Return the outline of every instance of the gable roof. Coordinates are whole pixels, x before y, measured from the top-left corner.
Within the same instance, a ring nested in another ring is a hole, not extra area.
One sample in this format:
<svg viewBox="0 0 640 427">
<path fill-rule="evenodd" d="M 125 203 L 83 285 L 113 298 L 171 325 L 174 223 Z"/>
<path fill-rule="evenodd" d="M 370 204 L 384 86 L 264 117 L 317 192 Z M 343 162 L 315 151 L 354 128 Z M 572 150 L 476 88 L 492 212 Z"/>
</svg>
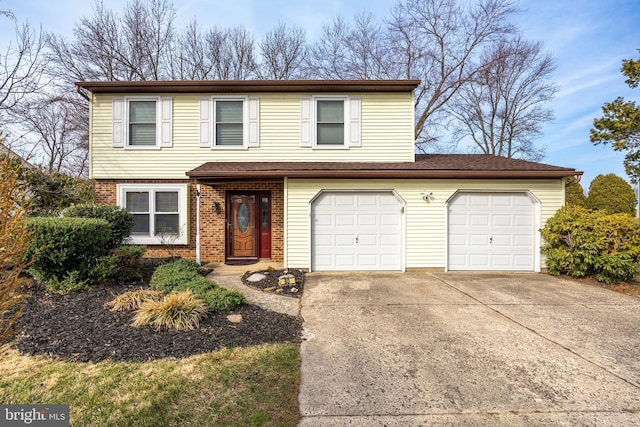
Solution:
<svg viewBox="0 0 640 427">
<path fill-rule="evenodd" d="M 173 80 L 171 81 L 108 81 L 76 82 L 75 84 L 79 92 L 83 89 L 93 93 L 241 93 L 278 92 L 411 92 L 420 84 L 420 80 L 195 80 Z"/>
<path fill-rule="evenodd" d="M 512 159 L 484 154 L 430 154 L 428 155 L 415 155 L 416 162 L 208 162 L 186 173 L 187 176 L 206 182 L 233 179 L 270 179 L 287 177 L 296 178 L 426 178 L 432 179 L 443 178 L 485 178 L 509 179 L 524 178 L 555 178 L 572 177 L 584 173 L 573 169 L 516 159 Z"/>
</svg>

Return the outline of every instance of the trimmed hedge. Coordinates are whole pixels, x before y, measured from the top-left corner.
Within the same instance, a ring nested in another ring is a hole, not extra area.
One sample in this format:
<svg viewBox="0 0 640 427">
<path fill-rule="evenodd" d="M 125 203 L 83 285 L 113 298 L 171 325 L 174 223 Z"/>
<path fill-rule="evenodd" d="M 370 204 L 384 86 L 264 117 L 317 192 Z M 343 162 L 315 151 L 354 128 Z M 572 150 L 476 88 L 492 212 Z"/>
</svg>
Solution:
<svg viewBox="0 0 640 427">
<path fill-rule="evenodd" d="M 100 204 L 81 204 L 72 206 L 66 209 L 63 214 L 64 217 L 78 217 L 104 219 L 110 224 L 111 228 L 112 237 L 108 245 L 109 249 L 114 249 L 122 245 L 130 236 L 134 223 L 133 215 L 125 209 L 115 206 Z"/>
<path fill-rule="evenodd" d="M 604 211 L 594 211 L 574 205 L 561 208 L 547 222 L 541 233 L 545 243 L 542 248 L 542 252 L 547 258 L 546 263 L 552 275 L 566 274 L 576 277 L 592 275 L 600 282 L 610 283 L 632 279 L 639 273 L 638 264 L 640 260 L 640 221 L 627 214 L 608 214 Z"/>
<path fill-rule="evenodd" d="M 30 245 L 25 255 L 26 260 L 31 261 L 30 271 L 37 280 L 43 283 L 66 283 L 66 287 L 71 287 L 68 282 L 71 278 L 77 281 L 82 282 L 88 279 L 99 258 L 107 253 L 107 243 L 112 240 L 111 228 L 108 222 L 102 219 L 82 218 L 61 218 L 37 217 L 28 219 L 27 224 L 32 236 L 30 241 Z"/>
</svg>

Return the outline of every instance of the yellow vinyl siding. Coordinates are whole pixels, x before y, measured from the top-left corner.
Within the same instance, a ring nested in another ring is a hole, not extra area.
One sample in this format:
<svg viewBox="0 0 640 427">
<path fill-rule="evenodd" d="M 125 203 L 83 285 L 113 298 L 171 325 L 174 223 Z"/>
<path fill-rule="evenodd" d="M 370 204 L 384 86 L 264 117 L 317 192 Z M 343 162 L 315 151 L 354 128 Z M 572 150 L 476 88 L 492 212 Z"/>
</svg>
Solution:
<svg viewBox="0 0 640 427">
<path fill-rule="evenodd" d="M 199 147 L 199 99 L 211 94 L 161 94 L 173 97 L 173 147 L 153 150 L 138 150 L 112 147 L 112 98 L 127 96 L 123 94 L 110 95 L 93 94 L 90 146 L 91 177 L 95 179 L 118 179 L 163 178 L 184 179 L 186 172 L 206 162 L 215 161 L 355 161 L 363 162 L 394 161 L 414 161 L 414 146 L 413 99 L 411 93 L 373 93 L 351 94 L 362 97 L 361 146 L 347 149 L 315 149 L 308 147 L 300 147 L 300 98 L 308 94 L 298 93 L 246 94 L 260 98 L 260 146 L 241 150 L 231 150 L 204 148 Z"/>
<path fill-rule="evenodd" d="M 489 191 L 508 190 L 528 190 L 540 200 L 541 216 L 541 225 L 563 205 L 563 183 L 561 179 L 532 180 L 353 180 L 314 180 L 288 179 L 286 190 L 287 205 L 285 222 L 287 225 L 285 245 L 287 249 L 286 266 L 294 268 L 310 268 L 310 200 L 321 190 L 395 190 L 406 202 L 405 218 L 406 224 L 405 238 L 406 242 L 405 254 L 406 260 L 406 268 L 444 268 L 446 261 L 446 218 L 447 214 L 446 201 L 458 190 L 485 190 Z M 424 191 L 434 193 L 428 202 L 423 201 L 421 195 Z"/>
</svg>

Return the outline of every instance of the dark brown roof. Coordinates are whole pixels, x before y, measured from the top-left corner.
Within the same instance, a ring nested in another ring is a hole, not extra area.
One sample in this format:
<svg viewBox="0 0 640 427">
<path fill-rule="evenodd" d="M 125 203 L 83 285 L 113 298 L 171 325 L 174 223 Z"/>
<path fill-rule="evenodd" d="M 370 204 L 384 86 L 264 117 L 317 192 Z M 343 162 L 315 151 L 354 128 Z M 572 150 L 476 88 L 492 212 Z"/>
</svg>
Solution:
<svg viewBox="0 0 640 427">
<path fill-rule="evenodd" d="M 510 159 L 491 155 L 433 154 L 431 155 L 416 155 L 416 162 L 246 162 L 208 162 L 186 173 L 190 177 L 205 181 L 213 181 L 229 179 L 281 178 L 285 177 L 298 178 L 497 178 L 501 179 L 512 178 L 558 178 L 582 175 L 582 172 L 573 169 L 516 159 Z"/>
<path fill-rule="evenodd" d="M 84 89 L 94 93 L 236 93 L 277 92 L 411 92 L 420 84 L 420 80 L 201 80 L 195 81 L 175 80 L 173 81 L 111 81 L 77 82 L 75 87 Z"/>
</svg>

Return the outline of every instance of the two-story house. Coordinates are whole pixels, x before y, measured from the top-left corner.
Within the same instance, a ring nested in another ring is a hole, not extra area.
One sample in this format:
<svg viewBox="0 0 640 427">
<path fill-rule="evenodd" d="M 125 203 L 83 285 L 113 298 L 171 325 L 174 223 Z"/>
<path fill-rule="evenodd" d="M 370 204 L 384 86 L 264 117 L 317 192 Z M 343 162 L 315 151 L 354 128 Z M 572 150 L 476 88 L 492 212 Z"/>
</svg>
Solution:
<svg viewBox="0 0 640 427">
<path fill-rule="evenodd" d="M 539 271 L 543 263 L 540 256 L 540 227 L 563 204 L 566 179 L 582 174 L 573 169 L 487 155 L 414 155 L 414 90 L 420 81 L 194 81 L 82 82 L 76 84 L 90 99 L 90 167 L 98 202 L 126 207 L 136 218 L 130 243 L 147 245 L 149 254 L 175 253 L 204 262 L 245 262 L 264 258 L 285 263 L 286 267 L 315 270 L 397 270 L 433 268 L 452 270 L 514 270 Z"/>
</svg>

